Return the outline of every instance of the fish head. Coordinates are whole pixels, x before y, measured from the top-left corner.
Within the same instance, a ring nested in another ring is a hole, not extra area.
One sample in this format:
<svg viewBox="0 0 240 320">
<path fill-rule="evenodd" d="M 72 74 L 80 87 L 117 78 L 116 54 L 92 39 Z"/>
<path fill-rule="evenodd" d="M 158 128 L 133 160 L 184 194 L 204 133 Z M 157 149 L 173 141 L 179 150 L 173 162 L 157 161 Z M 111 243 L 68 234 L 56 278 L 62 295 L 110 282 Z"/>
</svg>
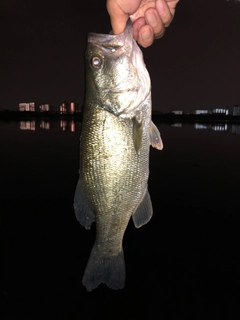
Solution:
<svg viewBox="0 0 240 320">
<path fill-rule="evenodd" d="M 86 53 L 86 95 L 95 100 L 99 106 L 117 116 L 122 115 L 132 117 L 135 109 L 139 107 L 140 103 L 144 100 L 150 92 L 150 78 L 144 63 L 141 50 L 133 38 L 132 23 L 129 19 L 125 31 L 119 35 L 90 33 L 88 36 L 88 43 Z"/>
</svg>

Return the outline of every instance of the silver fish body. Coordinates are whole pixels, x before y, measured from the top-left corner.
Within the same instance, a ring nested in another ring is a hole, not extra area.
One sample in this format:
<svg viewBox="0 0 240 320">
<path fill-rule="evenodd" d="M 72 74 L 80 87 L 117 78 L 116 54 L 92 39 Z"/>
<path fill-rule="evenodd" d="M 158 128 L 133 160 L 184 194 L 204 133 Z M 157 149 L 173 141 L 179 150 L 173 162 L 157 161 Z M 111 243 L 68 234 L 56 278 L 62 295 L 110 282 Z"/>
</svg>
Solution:
<svg viewBox="0 0 240 320">
<path fill-rule="evenodd" d="M 148 190 L 149 162 L 149 150 L 150 144 L 159 149 L 163 147 L 159 132 L 151 120 L 151 103 L 150 78 L 143 61 L 141 51 L 132 36 L 132 25 L 129 21 L 124 32 L 118 35 L 89 34 L 86 55 L 86 88 L 82 129 L 80 140 L 80 161 L 79 180 L 75 191 L 74 206 L 77 219 L 86 229 L 90 228 L 93 221 L 96 221 L 96 238 L 83 278 L 83 283 L 89 292 L 102 283 L 113 289 L 123 288 L 125 283 L 125 266 L 122 245 L 123 236 L 132 215 L 135 227 L 139 227 L 151 220 L 152 212 L 152 205 Z"/>
</svg>

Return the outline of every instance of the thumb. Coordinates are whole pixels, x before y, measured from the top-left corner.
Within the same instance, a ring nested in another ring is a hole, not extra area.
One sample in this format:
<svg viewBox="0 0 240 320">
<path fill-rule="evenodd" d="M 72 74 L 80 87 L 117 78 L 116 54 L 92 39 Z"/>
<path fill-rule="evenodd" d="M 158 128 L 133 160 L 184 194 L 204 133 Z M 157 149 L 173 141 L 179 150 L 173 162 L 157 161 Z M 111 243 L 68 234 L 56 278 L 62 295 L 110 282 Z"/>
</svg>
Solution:
<svg viewBox="0 0 240 320">
<path fill-rule="evenodd" d="M 122 33 L 125 29 L 129 16 L 130 15 L 126 13 L 113 1 L 107 1 L 107 9 L 110 17 L 112 28 L 113 34 L 118 34 Z"/>
</svg>

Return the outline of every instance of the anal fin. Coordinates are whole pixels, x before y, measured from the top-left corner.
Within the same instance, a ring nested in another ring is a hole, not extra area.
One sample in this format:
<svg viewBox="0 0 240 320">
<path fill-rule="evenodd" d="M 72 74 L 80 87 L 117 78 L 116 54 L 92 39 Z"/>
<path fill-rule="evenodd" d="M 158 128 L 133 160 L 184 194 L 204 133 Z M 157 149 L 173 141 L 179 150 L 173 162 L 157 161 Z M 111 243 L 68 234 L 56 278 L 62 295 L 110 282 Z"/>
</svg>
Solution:
<svg viewBox="0 0 240 320">
<path fill-rule="evenodd" d="M 95 221 L 95 216 L 93 211 L 90 207 L 88 203 L 88 201 L 84 193 L 82 185 L 81 179 L 79 178 L 76 188 L 74 198 L 74 208 L 76 217 L 80 224 L 86 228 L 86 229 L 90 229 L 91 227 L 92 222 Z"/>
<path fill-rule="evenodd" d="M 134 212 L 132 216 L 134 224 L 136 228 L 140 228 L 143 225 L 147 223 L 148 223 L 152 216 L 153 212 L 151 200 L 148 190 L 147 190 L 143 200 L 140 204 L 136 211 Z"/>
</svg>

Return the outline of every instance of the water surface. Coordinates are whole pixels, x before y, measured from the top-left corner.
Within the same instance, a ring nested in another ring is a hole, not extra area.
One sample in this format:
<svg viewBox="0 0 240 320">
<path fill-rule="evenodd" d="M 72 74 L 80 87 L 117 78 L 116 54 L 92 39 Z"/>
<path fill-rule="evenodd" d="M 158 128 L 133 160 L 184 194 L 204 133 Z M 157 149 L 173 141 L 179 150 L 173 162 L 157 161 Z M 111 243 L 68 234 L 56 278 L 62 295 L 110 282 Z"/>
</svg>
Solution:
<svg viewBox="0 0 240 320">
<path fill-rule="evenodd" d="M 102 285 L 91 293 L 87 293 L 82 285 L 81 280 L 95 235 L 94 226 L 89 232 L 80 226 L 74 217 L 73 206 L 73 196 L 78 176 L 80 123 L 68 122 L 61 120 L 53 122 L 32 120 L 23 122 L 0 122 L 0 143 L 1 149 L 0 168 L 1 184 L 0 205 L 0 218 L 2 238 L 4 243 L 2 257 L 3 264 L 1 298 L 4 307 L 1 311 L 2 315 L 27 316 L 50 314 L 63 319 L 127 319 L 140 317 L 151 320 L 157 312 L 159 319 L 203 319 L 209 314 L 220 319 L 232 319 L 239 310 L 238 290 L 239 280 L 239 187 L 240 131 L 238 125 L 224 124 L 157 124 L 162 136 L 164 147 L 162 151 L 151 149 L 149 188 L 153 204 L 154 216 L 148 224 L 139 229 L 135 229 L 131 220 L 124 237 L 124 248 L 127 278 L 125 289 L 115 292 Z"/>
</svg>

